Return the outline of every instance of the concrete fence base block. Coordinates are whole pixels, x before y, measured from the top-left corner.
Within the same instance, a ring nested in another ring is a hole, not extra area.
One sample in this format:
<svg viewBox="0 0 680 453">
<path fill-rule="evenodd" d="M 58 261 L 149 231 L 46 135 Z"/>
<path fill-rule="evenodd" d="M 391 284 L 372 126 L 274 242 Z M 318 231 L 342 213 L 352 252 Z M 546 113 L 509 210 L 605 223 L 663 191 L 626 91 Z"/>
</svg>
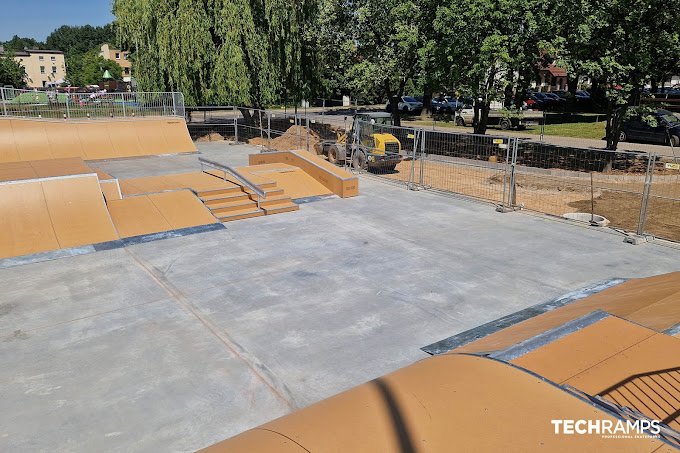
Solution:
<svg viewBox="0 0 680 453">
<path fill-rule="evenodd" d="M 645 244 L 645 243 L 653 241 L 654 237 L 652 236 L 644 236 L 635 234 L 632 234 L 625 236 L 624 241 L 625 243 L 629 243 L 634 245 L 638 245 Z"/>
<path fill-rule="evenodd" d="M 514 212 L 515 210 L 515 208 L 506 206 L 497 206 L 496 208 L 496 212 L 506 213 L 509 212 Z"/>
</svg>

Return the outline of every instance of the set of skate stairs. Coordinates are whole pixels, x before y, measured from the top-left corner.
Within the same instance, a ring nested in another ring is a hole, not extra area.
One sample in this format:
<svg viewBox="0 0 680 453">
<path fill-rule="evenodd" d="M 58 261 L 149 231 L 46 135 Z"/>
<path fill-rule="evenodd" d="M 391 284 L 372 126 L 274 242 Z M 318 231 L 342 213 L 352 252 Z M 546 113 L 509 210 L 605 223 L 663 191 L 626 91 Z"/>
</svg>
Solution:
<svg viewBox="0 0 680 453">
<path fill-rule="evenodd" d="M 284 190 L 278 187 L 275 182 L 262 182 L 256 185 L 265 192 L 266 197 L 261 200 L 258 208 L 258 196 L 248 188 L 235 184 L 231 187 L 197 192 L 198 196 L 204 204 L 220 221 L 224 222 L 280 213 L 298 210 L 299 206 L 292 202 L 291 198 L 285 195 Z"/>
</svg>

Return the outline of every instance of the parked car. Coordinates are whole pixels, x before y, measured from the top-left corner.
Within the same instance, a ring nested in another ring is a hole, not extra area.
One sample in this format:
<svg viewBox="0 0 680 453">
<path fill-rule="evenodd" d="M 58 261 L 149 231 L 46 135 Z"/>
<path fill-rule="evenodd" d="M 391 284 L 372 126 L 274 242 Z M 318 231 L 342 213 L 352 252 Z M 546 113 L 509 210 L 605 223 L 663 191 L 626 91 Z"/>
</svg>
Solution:
<svg viewBox="0 0 680 453">
<path fill-rule="evenodd" d="M 409 113 L 418 114 L 422 111 L 423 103 L 418 101 L 414 98 L 409 96 L 402 96 L 399 102 L 398 107 L 399 111 L 405 113 Z M 387 102 L 385 108 L 386 111 L 391 111 L 391 106 L 390 102 Z"/>
<path fill-rule="evenodd" d="M 546 92 L 548 93 L 543 93 L 545 96 L 552 100 L 552 107 L 555 108 L 563 108 L 566 104 L 566 99 L 561 97 L 558 95 L 552 92 Z"/>
<path fill-rule="evenodd" d="M 546 110 L 552 107 L 553 101 L 544 94 L 545 93 L 536 92 L 531 94 L 531 96 L 526 102 L 528 108 L 533 109 Z"/>
<path fill-rule="evenodd" d="M 680 118 L 668 110 L 659 109 L 651 114 L 653 122 L 657 125 L 651 124 L 639 115 L 636 115 L 625 120 L 622 125 L 619 137 L 619 141 L 624 141 L 633 140 L 666 144 L 671 142 L 673 146 L 680 146 Z"/>
<path fill-rule="evenodd" d="M 448 97 L 441 97 L 433 100 L 432 99 L 433 111 L 437 113 L 453 113 L 464 107 L 464 103 L 454 98 Z"/>
<path fill-rule="evenodd" d="M 582 90 L 578 90 L 577 92 L 576 90 L 575 96 L 577 100 L 582 99 L 586 100 L 590 100 L 591 98 L 591 96 L 589 92 Z"/>
<path fill-rule="evenodd" d="M 569 98 L 569 91 L 565 90 L 559 90 L 551 92 L 553 93 L 560 97 L 560 98 L 567 99 Z"/>
</svg>

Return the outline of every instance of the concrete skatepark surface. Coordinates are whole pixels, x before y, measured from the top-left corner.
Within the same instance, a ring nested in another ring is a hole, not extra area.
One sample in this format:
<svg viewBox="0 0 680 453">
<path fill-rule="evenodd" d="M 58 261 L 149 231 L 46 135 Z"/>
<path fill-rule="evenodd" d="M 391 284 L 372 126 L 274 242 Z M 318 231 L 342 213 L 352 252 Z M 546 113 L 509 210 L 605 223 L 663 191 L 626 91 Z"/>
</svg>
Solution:
<svg viewBox="0 0 680 453">
<path fill-rule="evenodd" d="M 680 249 L 657 242 L 633 248 L 616 233 L 519 213 L 499 214 L 492 205 L 395 187 L 362 177 L 359 197 L 306 203 L 295 213 L 231 222 L 226 229 L 0 270 L 3 291 L 0 296 L 0 378 L 4 384 L 0 407 L 0 451 L 193 451 L 426 357 L 418 348 L 537 303 L 611 277 L 637 278 L 680 270 Z M 135 158 L 98 162 L 96 167 L 120 179 L 200 170 L 196 155 Z M 200 143 L 201 155 L 238 167 L 248 165 L 248 155 L 258 148 L 220 143 Z"/>
</svg>

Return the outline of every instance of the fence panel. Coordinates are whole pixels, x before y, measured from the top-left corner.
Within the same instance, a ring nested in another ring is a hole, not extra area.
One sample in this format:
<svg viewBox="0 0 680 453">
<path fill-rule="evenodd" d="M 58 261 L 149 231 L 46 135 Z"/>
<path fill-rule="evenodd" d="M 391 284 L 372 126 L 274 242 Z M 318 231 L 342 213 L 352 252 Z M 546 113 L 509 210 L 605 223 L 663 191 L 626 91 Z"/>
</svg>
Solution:
<svg viewBox="0 0 680 453">
<path fill-rule="evenodd" d="M 580 149 L 535 142 L 519 141 L 516 159 L 515 175 L 511 191 L 513 195 L 513 204 L 534 211 L 559 216 L 576 213 L 604 216 L 613 226 L 636 232 L 640 224 L 640 215 L 643 203 L 648 166 L 652 157 L 648 154 L 629 152 L 618 152 L 596 149 Z M 586 221 L 591 220 L 586 216 L 580 216 Z"/>
<path fill-rule="evenodd" d="M 678 160 L 673 156 L 655 156 L 653 163 L 650 167 L 650 179 L 649 194 L 643 227 L 644 232 L 652 234 L 657 237 L 673 240 L 680 241 L 680 170 L 678 166 Z"/>
<path fill-rule="evenodd" d="M 143 92 L 117 93 L 90 92 L 84 93 L 65 93 L 54 91 L 23 90 L 7 88 L 1 88 L 2 92 L 3 106 L 0 115 L 29 118 L 60 119 L 67 119 L 128 118 L 154 116 L 173 116 L 184 117 L 185 113 L 184 99 L 182 93 Z"/>
<path fill-rule="evenodd" d="M 444 132 L 425 130 L 424 134 L 422 171 L 417 182 L 426 188 L 434 189 L 461 194 L 477 198 L 504 204 L 506 199 L 506 181 L 509 176 L 509 163 L 514 142 L 514 138 Z"/>
</svg>

